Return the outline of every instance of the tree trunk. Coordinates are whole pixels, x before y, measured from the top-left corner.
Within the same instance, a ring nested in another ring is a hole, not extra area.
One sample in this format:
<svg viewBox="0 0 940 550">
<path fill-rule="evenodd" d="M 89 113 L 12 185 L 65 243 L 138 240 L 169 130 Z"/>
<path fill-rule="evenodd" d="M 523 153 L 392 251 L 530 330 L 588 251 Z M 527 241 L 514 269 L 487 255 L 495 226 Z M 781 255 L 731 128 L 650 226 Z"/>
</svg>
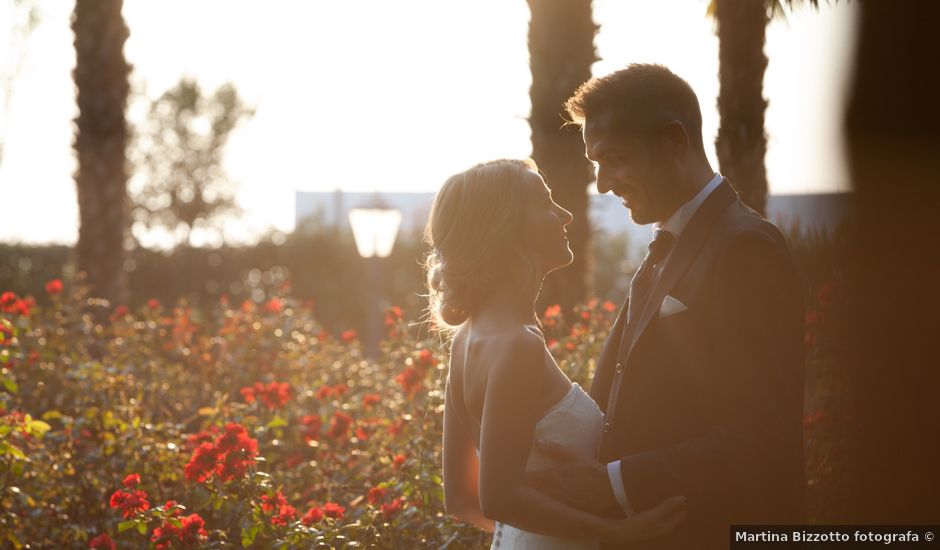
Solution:
<svg viewBox="0 0 940 550">
<path fill-rule="evenodd" d="M 597 27 L 592 20 L 591 0 L 528 0 L 531 13 L 528 38 L 532 76 L 530 125 L 532 130 L 533 158 L 539 166 L 556 201 L 573 214 L 574 220 L 568 227 L 568 237 L 575 259 L 572 265 L 549 276 L 546 280 L 540 300 L 541 305 L 559 303 L 567 314 L 575 304 L 586 299 L 590 274 L 590 235 L 588 187 L 593 179 L 593 170 L 584 155 L 584 147 L 580 132 L 571 127 L 563 128 L 563 104 L 581 84 L 591 77 L 591 65 L 597 60 L 593 42 Z"/>
<path fill-rule="evenodd" d="M 847 302 L 844 314 L 847 324 L 839 356 L 850 379 L 855 400 L 854 415 L 847 427 L 852 435 L 850 463 L 854 468 L 848 486 L 846 523 L 940 524 L 936 492 L 940 484 L 940 398 L 940 361 L 936 345 L 940 304 L 940 229 L 936 214 L 940 209 L 940 134 L 940 114 L 931 64 L 940 57 L 939 43 L 933 33 L 940 16 L 939 3 L 860 2 L 861 24 L 850 104 L 845 125 L 857 220 L 852 242 L 852 255 L 845 275 Z"/>
<path fill-rule="evenodd" d="M 78 270 L 85 273 L 91 297 L 108 299 L 112 304 L 126 302 L 126 279 L 123 269 L 123 249 L 127 218 L 125 151 L 128 133 L 125 118 L 130 68 L 124 57 L 123 46 L 129 34 L 121 13 L 123 0 L 76 0 L 71 26 L 75 36 L 76 65 L 73 74 L 77 92 L 78 113 L 74 146 L 79 166 L 75 175 L 79 205 L 80 228 L 76 249 Z"/>
<path fill-rule="evenodd" d="M 764 0 L 716 0 L 715 9 L 719 42 L 719 69 L 720 89 L 718 101 L 720 124 L 716 144 L 720 170 L 730 181 L 746 204 L 763 215 L 766 210 L 767 183 L 764 159 L 766 148 L 766 137 L 764 129 L 764 114 L 767 103 L 762 94 L 763 77 L 768 62 L 764 52 L 766 26 L 769 21 L 769 10 Z"/>
</svg>

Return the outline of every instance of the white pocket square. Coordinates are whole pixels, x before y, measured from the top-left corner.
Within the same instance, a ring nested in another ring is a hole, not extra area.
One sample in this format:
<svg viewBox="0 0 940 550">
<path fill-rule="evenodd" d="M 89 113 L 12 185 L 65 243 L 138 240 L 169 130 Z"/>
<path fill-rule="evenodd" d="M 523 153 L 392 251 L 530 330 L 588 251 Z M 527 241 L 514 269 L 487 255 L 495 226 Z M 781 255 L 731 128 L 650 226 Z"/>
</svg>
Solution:
<svg viewBox="0 0 940 550">
<path fill-rule="evenodd" d="M 661 305 L 658 317 L 663 318 L 688 310 L 688 307 L 680 301 L 669 295 L 666 295 Z"/>
</svg>

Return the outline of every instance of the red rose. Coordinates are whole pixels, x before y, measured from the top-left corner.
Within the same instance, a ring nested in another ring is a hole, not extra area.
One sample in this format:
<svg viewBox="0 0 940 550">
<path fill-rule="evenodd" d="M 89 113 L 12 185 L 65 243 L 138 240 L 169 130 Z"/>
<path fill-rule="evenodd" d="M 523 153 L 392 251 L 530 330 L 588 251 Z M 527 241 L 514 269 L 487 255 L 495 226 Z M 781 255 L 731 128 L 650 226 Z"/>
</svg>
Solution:
<svg viewBox="0 0 940 550">
<path fill-rule="evenodd" d="M 121 319 L 129 313 L 129 309 L 128 306 L 122 304 L 117 306 L 111 316 L 111 319 L 114 320 Z"/>
<path fill-rule="evenodd" d="M 322 418 L 318 415 L 305 415 L 300 419 L 302 426 L 300 433 L 305 443 L 309 443 L 311 441 L 318 441 L 322 423 Z"/>
<path fill-rule="evenodd" d="M 254 388 L 249 386 L 250 387 L 244 387 L 239 390 L 240 394 L 242 395 L 244 400 L 247 404 L 251 404 L 256 400 L 255 395 Z"/>
<path fill-rule="evenodd" d="M 361 441 L 364 441 L 368 439 L 369 435 L 363 426 L 357 426 L 355 429 L 354 434 L 357 439 Z"/>
<path fill-rule="evenodd" d="M 420 389 L 423 383 L 425 375 L 425 371 L 423 369 L 412 366 L 407 366 L 400 374 L 396 376 L 395 380 L 403 389 L 409 397 L 413 397 L 416 392 Z"/>
<path fill-rule="evenodd" d="M 341 411 L 336 411 L 331 419 L 328 434 L 330 438 L 338 439 L 346 437 L 353 420 L 350 415 Z"/>
<path fill-rule="evenodd" d="M 388 518 L 392 518 L 399 512 L 403 509 L 405 501 L 403 497 L 399 497 L 394 499 L 388 503 L 383 503 L 380 508 L 382 513 Z"/>
<path fill-rule="evenodd" d="M 387 310 L 385 316 L 385 326 L 393 326 L 398 320 L 402 319 L 403 315 L 403 310 L 397 306 L 393 306 Z"/>
<path fill-rule="evenodd" d="M 367 498 L 369 503 L 374 504 L 380 502 L 384 499 L 386 492 L 386 488 L 374 487 L 369 490 Z"/>
<path fill-rule="evenodd" d="M 240 450 L 253 453 L 257 451 L 257 441 L 251 438 L 244 426 L 237 423 L 227 423 L 224 429 L 224 433 L 218 439 L 216 443 L 220 451 L 227 452 L 234 450 Z"/>
<path fill-rule="evenodd" d="M 435 365 L 437 362 L 431 350 L 427 349 L 421 349 L 418 354 L 418 363 L 420 366 L 429 367 Z"/>
<path fill-rule="evenodd" d="M 344 507 L 332 502 L 328 502 L 323 505 L 322 511 L 325 516 L 335 519 L 342 519 L 345 513 L 345 509 Z"/>
<path fill-rule="evenodd" d="M 204 442 L 197 447 L 190 460 L 185 467 L 184 471 L 186 479 L 190 481 L 201 483 L 205 481 L 210 477 L 216 468 L 221 451 L 214 445 L 210 442 Z"/>
<path fill-rule="evenodd" d="M 102 533 L 89 541 L 89 549 L 98 550 L 115 550 L 115 545 L 113 541 L 107 533 Z"/>
<path fill-rule="evenodd" d="M 403 418 L 399 417 L 389 426 L 388 431 L 390 435 L 396 436 L 400 434 L 404 431 L 405 425 L 405 421 Z"/>
<path fill-rule="evenodd" d="M 0 297 L 0 307 L 4 313 L 11 313 L 23 316 L 28 316 L 32 305 L 34 305 L 34 300 L 30 297 L 23 299 L 18 299 L 14 293 L 10 292 L 5 292 Z"/>
<path fill-rule="evenodd" d="M 278 314 L 283 310 L 284 306 L 282 301 L 276 297 L 272 297 L 265 305 L 265 309 L 269 312 L 274 314 Z"/>
<path fill-rule="evenodd" d="M 289 383 L 284 383 L 272 382 L 268 384 L 257 382 L 252 386 L 244 387 L 239 390 L 243 397 L 246 403 L 250 404 L 258 400 L 268 409 L 274 409 L 286 405 L 290 399 L 291 393 L 291 389 Z"/>
<path fill-rule="evenodd" d="M 193 544 L 197 542 L 208 535 L 204 528 L 205 522 L 198 514 L 194 513 L 181 519 L 182 526 L 180 528 L 180 540 L 185 544 Z"/>
<path fill-rule="evenodd" d="M 246 430 L 242 425 L 235 423 L 230 423 L 225 426 L 225 432 L 216 441 L 217 449 L 223 453 L 218 459 L 215 471 L 220 480 L 224 482 L 244 476 L 247 472 L 249 467 L 254 464 L 257 453 L 257 441 L 249 436 Z"/>
<path fill-rule="evenodd" d="M 145 511 L 149 509 L 150 505 L 147 499 L 147 493 L 141 490 L 126 491 L 124 490 L 118 490 L 110 497 L 110 507 L 120 509 L 123 515 L 124 519 L 128 519 L 137 513 Z"/>
<path fill-rule="evenodd" d="M 363 404 L 366 408 L 370 408 L 374 405 L 380 403 L 381 399 L 380 395 L 372 393 L 363 395 Z"/>
<path fill-rule="evenodd" d="M 204 528 L 205 522 L 199 515 L 194 513 L 179 520 L 179 528 L 172 522 L 168 521 L 155 529 L 151 538 L 155 548 L 162 550 L 181 546 L 185 548 L 193 547 L 207 538 L 208 533 Z"/>
<path fill-rule="evenodd" d="M 276 510 L 282 506 L 288 504 L 287 501 L 279 489 L 274 496 L 262 495 L 261 500 L 262 502 L 261 507 L 264 512 L 271 512 Z"/>
<path fill-rule="evenodd" d="M 271 521 L 272 524 L 278 526 L 285 526 L 296 519 L 297 514 L 297 510 L 292 506 L 286 504 L 279 507 L 278 513 Z"/>
<path fill-rule="evenodd" d="M 178 502 L 174 500 L 169 500 L 164 504 L 163 509 L 168 512 L 170 517 L 177 517 L 180 512 L 180 508 Z"/>
<path fill-rule="evenodd" d="M 327 385 L 324 385 L 319 388 L 316 393 L 316 398 L 322 400 L 331 397 L 333 394 L 333 388 Z"/>
<path fill-rule="evenodd" d="M 301 523 L 306 526 L 309 526 L 315 523 L 320 521 L 324 516 L 323 511 L 319 508 L 314 506 L 309 509 L 304 515 L 301 519 Z"/>
</svg>

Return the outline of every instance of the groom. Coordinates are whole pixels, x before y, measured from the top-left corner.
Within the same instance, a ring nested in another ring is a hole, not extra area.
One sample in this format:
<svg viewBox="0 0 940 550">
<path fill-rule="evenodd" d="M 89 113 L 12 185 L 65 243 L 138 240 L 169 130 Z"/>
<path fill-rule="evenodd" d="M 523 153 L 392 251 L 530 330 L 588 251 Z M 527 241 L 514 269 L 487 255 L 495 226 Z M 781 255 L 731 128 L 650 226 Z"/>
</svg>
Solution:
<svg viewBox="0 0 940 550">
<path fill-rule="evenodd" d="M 804 483 L 802 441 L 803 374 L 803 300 L 794 265 L 779 230 L 741 202 L 729 182 L 711 168 L 704 150 L 698 101 L 689 84 L 661 65 L 635 64 L 609 75 L 587 81 L 565 105 L 573 121 L 582 127 L 587 157 L 596 164 L 598 192 L 618 195 L 637 224 L 656 223 L 649 253 L 631 283 L 630 294 L 611 331 L 597 365 L 590 393 L 605 413 L 602 441 L 597 462 L 581 459 L 556 444 L 538 442 L 542 449 L 564 460 L 563 465 L 531 478 L 536 487 L 576 507 L 604 515 L 627 516 L 654 507 L 669 496 L 686 495 L 688 516 L 673 533 L 629 548 L 672 549 L 729 549 L 729 525 L 804 522 Z"/>
</svg>

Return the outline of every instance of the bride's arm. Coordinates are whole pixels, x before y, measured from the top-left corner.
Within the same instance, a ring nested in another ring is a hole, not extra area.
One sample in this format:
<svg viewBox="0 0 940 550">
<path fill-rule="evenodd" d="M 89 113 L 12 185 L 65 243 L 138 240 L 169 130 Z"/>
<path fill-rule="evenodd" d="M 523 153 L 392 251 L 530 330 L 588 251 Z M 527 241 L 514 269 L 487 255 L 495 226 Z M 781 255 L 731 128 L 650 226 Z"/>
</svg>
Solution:
<svg viewBox="0 0 940 550">
<path fill-rule="evenodd" d="M 639 514 L 628 520 L 611 520 L 572 508 L 530 487 L 525 481 L 525 468 L 533 442 L 535 426 L 543 412 L 538 405 L 542 381 L 546 380 L 544 342 L 526 330 L 514 335 L 505 335 L 486 343 L 484 349 L 477 350 L 490 366 L 485 393 L 481 433 L 480 478 L 480 505 L 484 516 L 532 532 L 558 537 L 619 542 L 628 542 L 657 536 L 672 529 L 681 519 L 681 504 L 677 501 L 665 503 L 649 513 Z"/>
<path fill-rule="evenodd" d="M 521 331 L 516 334 L 503 336 L 486 342 L 477 357 L 486 361 L 490 366 L 485 392 L 481 426 L 480 459 L 480 501 L 483 515 L 528 531 L 567 538 L 600 539 L 605 526 L 600 518 L 565 505 L 527 486 L 525 482 L 525 467 L 532 448 L 535 427 L 542 412 L 539 403 L 543 382 L 546 378 L 544 343 L 534 335 Z"/>
<path fill-rule="evenodd" d="M 447 380 L 444 419 L 443 451 L 443 476 L 446 512 L 487 531 L 493 531 L 493 521 L 485 517 L 481 510 L 478 487 L 479 462 L 474 441 L 464 426 L 456 416 L 457 412 L 450 397 L 452 389 L 449 376 Z"/>
</svg>

